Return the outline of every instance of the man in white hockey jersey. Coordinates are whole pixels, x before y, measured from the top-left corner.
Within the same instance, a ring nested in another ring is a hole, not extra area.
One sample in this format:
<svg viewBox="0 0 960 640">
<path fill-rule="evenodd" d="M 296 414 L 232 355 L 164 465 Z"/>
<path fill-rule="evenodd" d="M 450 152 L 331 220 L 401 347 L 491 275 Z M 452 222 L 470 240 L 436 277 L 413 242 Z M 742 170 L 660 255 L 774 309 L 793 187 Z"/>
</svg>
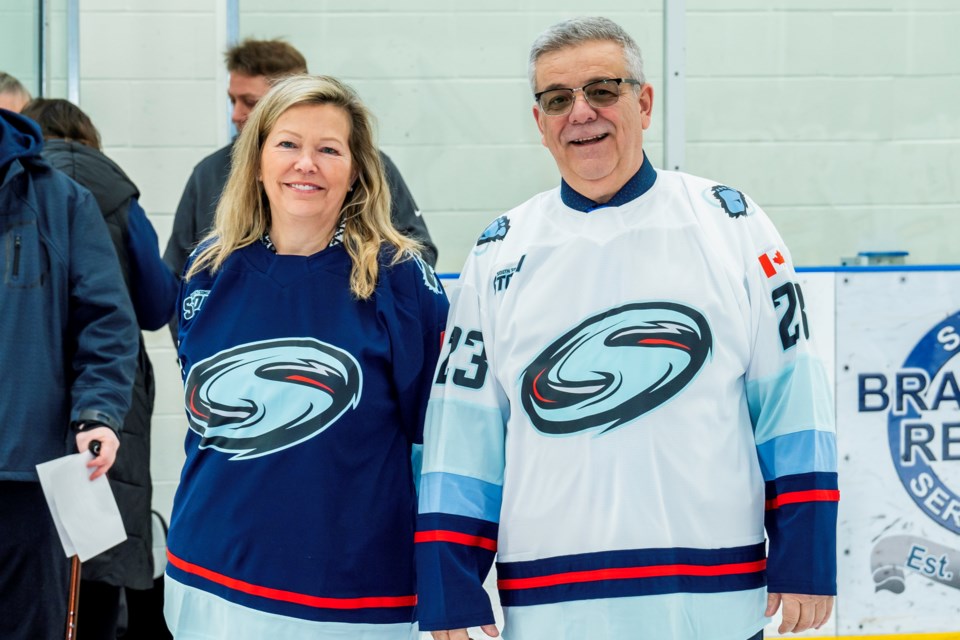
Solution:
<svg viewBox="0 0 960 640">
<path fill-rule="evenodd" d="M 823 364 L 812 351 L 802 293 L 785 246 L 767 216 L 741 191 L 687 174 L 654 170 L 641 147 L 651 120 L 654 91 L 644 79 L 639 48 L 623 28 L 604 18 L 578 18 L 551 27 L 535 41 L 529 58 L 534 118 L 563 178 L 559 187 L 540 194 L 500 217 L 484 231 L 463 270 L 461 292 L 450 312 L 443 351 L 427 415 L 417 543 L 420 627 L 439 640 L 466 640 L 469 626 L 497 636 L 491 605 L 481 585 L 495 555 L 506 637 L 512 640 L 743 640 L 760 637 L 769 617 L 782 605 L 782 633 L 822 626 L 831 613 L 836 586 L 835 533 L 838 495 L 831 393 Z"/>
</svg>

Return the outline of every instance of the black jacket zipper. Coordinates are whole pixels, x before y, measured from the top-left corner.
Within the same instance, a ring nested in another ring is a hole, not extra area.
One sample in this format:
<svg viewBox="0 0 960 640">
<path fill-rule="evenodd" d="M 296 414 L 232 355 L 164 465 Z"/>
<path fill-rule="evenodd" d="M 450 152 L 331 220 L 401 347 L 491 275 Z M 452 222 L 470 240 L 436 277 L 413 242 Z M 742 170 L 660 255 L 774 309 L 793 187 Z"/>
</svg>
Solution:
<svg viewBox="0 0 960 640">
<path fill-rule="evenodd" d="M 15 238 L 14 254 L 13 263 L 13 274 L 12 274 L 14 278 L 18 277 L 19 273 L 20 258 L 21 246 L 21 236 L 17 235 Z"/>
</svg>

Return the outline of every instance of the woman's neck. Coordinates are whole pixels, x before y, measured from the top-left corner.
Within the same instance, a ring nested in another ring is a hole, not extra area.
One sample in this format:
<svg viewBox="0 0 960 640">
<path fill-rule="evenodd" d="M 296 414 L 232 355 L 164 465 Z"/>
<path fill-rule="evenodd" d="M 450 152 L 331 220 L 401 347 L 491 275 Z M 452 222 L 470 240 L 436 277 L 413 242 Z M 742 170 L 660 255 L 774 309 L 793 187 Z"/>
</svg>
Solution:
<svg viewBox="0 0 960 640">
<path fill-rule="evenodd" d="M 287 221 L 273 220 L 268 232 L 271 240 L 278 254 L 308 256 L 319 252 L 327 248 L 333 237 L 337 224 L 337 219 L 320 221 Z"/>
</svg>

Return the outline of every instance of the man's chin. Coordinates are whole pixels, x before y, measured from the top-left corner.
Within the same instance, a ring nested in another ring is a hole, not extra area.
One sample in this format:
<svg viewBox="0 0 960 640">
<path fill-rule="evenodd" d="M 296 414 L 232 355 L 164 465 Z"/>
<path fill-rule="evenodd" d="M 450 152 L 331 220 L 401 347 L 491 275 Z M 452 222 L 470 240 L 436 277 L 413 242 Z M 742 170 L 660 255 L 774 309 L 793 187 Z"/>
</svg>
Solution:
<svg viewBox="0 0 960 640">
<path fill-rule="evenodd" d="M 608 160 L 597 159 L 571 163 L 569 173 L 571 178 L 579 183 L 585 183 L 589 184 L 601 182 L 608 180 L 615 173 L 616 165 Z M 572 185 L 572 181 L 569 179 L 566 181 Z"/>
</svg>

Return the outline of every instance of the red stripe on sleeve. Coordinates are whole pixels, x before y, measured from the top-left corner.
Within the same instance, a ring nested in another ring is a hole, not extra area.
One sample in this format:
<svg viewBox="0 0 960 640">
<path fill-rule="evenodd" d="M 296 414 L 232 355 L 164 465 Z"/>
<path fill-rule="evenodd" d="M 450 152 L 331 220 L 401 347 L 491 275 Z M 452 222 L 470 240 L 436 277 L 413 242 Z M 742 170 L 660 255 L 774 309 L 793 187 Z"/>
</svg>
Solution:
<svg viewBox="0 0 960 640">
<path fill-rule="evenodd" d="M 415 543 L 438 542 L 447 542 L 482 548 L 491 551 L 495 552 L 497 548 L 497 544 L 496 540 L 484 537 L 471 535 L 452 531 L 443 530 L 417 531 L 414 539 Z"/>
<path fill-rule="evenodd" d="M 839 490 L 808 490 L 785 493 L 771 500 L 766 500 L 766 510 L 772 510 L 787 504 L 793 504 L 807 502 L 835 502 L 839 501 Z"/>
<path fill-rule="evenodd" d="M 498 589 L 511 590 L 547 587 L 567 584 L 613 580 L 647 578 L 671 576 L 718 576 L 753 573 L 765 570 L 767 560 L 759 560 L 750 562 L 708 566 L 684 564 L 645 566 L 581 571 L 526 578 L 506 579 L 498 580 Z"/>
<path fill-rule="evenodd" d="M 320 597 L 255 585 L 220 574 L 178 558 L 168 550 L 167 555 L 170 564 L 183 571 L 240 592 L 273 600 L 294 603 L 316 608 L 342 609 L 389 608 L 398 607 L 411 607 L 417 604 L 417 595 L 403 596 L 340 598 Z"/>
</svg>

